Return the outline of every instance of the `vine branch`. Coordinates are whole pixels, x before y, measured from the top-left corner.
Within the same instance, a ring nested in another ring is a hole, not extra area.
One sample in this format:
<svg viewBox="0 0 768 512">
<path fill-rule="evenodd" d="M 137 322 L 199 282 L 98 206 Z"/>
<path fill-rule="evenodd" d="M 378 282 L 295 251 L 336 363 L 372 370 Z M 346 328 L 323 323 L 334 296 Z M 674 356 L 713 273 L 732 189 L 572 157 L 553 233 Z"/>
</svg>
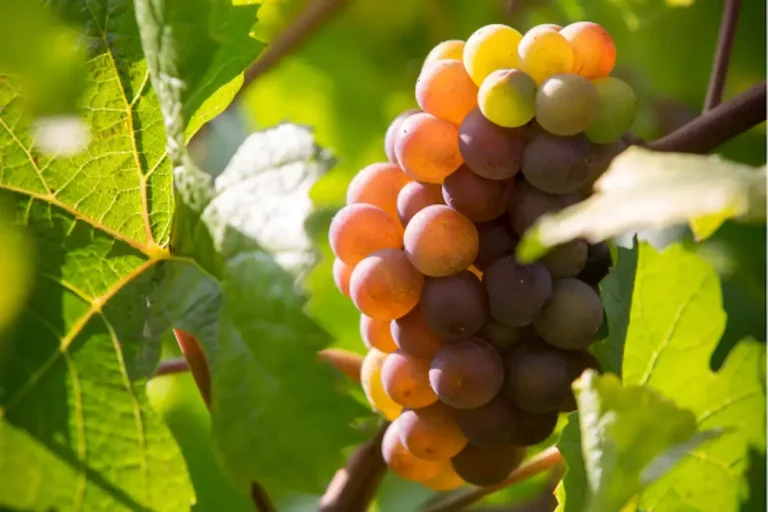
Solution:
<svg viewBox="0 0 768 512">
<path fill-rule="evenodd" d="M 721 101 L 726 80 L 741 3 L 741 0 L 725 0 L 723 13 L 719 30 L 718 39 L 715 55 L 706 98 L 704 104 L 703 111 L 706 112 L 717 106 Z"/>
</svg>

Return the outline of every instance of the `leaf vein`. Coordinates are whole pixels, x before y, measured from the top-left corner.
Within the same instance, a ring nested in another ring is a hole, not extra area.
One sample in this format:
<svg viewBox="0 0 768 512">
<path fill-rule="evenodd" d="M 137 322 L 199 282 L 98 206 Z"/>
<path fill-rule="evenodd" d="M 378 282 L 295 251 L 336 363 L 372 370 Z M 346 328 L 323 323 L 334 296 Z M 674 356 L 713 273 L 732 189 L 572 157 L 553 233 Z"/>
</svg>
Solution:
<svg viewBox="0 0 768 512">
<path fill-rule="evenodd" d="M 72 381 L 75 421 L 77 428 L 77 453 L 79 462 L 77 465 L 77 486 L 75 491 L 74 504 L 74 510 L 83 510 L 87 480 L 86 473 L 87 442 L 86 440 L 82 388 L 80 384 L 79 375 L 74 363 L 68 353 L 64 352 L 61 354 L 66 365 Z"/>
<path fill-rule="evenodd" d="M 28 148 L 25 147 L 20 140 L 13 131 L 3 119 L 4 118 L 0 117 L 0 123 L 19 147 L 23 150 L 36 173 L 42 185 L 48 194 L 50 195 L 51 191 L 44 178 L 41 171 Z"/>
</svg>

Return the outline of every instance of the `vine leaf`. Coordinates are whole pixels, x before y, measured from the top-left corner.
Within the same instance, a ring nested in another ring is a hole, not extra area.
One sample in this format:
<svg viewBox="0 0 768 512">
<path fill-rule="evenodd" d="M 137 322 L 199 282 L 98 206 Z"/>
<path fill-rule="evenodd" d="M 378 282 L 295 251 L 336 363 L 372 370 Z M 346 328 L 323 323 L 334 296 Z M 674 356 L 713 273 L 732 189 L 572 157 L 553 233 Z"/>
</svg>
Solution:
<svg viewBox="0 0 768 512">
<path fill-rule="evenodd" d="M 585 238 L 593 243 L 642 228 L 664 227 L 688 222 L 698 239 L 707 238 L 728 218 L 746 221 L 765 220 L 766 198 L 766 167 L 758 169 L 725 160 L 718 156 L 703 156 L 687 154 L 659 153 L 638 147 L 632 146 L 614 160 L 607 172 L 595 184 L 595 193 L 587 199 L 559 212 L 541 217 L 525 235 L 518 248 L 518 257 L 523 261 L 533 261 L 545 254 L 549 248 L 576 238 Z"/>
<path fill-rule="evenodd" d="M 15 327 L 16 337 L 2 345 L 3 369 L 0 375 L 0 507 L 40 510 L 187 510 L 194 497 L 181 453 L 161 420 L 152 411 L 145 394 L 146 378 L 155 367 L 159 351 L 156 338 L 144 327 L 149 316 L 147 302 L 165 262 L 172 258 L 168 249 L 174 208 L 170 159 L 166 157 L 163 117 L 157 95 L 149 83 L 149 72 L 139 36 L 133 4 L 130 0 L 77 0 L 47 4 L 79 32 L 87 54 L 85 88 L 77 102 L 83 119 L 92 135 L 84 152 L 65 158 L 52 158 L 36 152 L 31 130 L 33 121 L 25 82 L 0 76 L 0 195 L 10 203 L 16 220 L 28 230 L 35 252 L 33 289 Z M 200 12 L 194 27 L 200 53 L 212 57 L 190 62 L 183 72 L 198 79 L 189 92 L 195 96 L 180 123 L 187 140 L 202 123 L 224 109 L 234 93 L 231 84 L 243 70 L 234 64 L 257 56 L 261 43 L 241 44 L 255 20 L 255 6 L 248 12 L 217 1 L 213 19 Z M 239 58 L 225 60 L 230 51 Z"/>
</svg>

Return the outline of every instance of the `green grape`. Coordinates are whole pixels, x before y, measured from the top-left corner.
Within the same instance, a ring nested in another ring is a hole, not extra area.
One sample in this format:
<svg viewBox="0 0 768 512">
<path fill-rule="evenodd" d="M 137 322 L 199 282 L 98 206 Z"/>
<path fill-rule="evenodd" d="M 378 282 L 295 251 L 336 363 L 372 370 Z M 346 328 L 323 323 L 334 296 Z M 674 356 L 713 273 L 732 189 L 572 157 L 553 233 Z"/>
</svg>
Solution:
<svg viewBox="0 0 768 512">
<path fill-rule="evenodd" d="M 528 123 L 535 116 L 536 94 L 536 85 L 533 79 L 525 73 L 517 69 L 500 69 L 489 74 L 480 87 L 478 94 L 478 105 L 483 115 L 496 125 L 507 128 L 513 128 L 520 127 Z"/>
<path fill-rule="evenodd" d="M 518 45 L 522 39 L 522 34 L 513 28 L 502 24 L 492 24 L 480 28 L 469 37 L 465 45 L 463 53 L 463 61 L 468 74 L 479 87 L 490 73 L 499 69 L 518 68 Z"/>
<path fill-rule="evenodd" d="M 559 74 L 548 78 L 537 91 L 535 104 L 536 120 L 541 127 L 554 135 L 567 136 L 575 135 L 585 130 L 595 117 L 597 111 L 598 97 L 595 87 L 587 80 L 579 75 L 571 74 Z"/>
<path fill-rule="evenodd" d="M 571 72 L 574 56 L 571 46 L 564 36 L 555 30 L 538 28 L 528 32 L 521 41 L 518 47 L 518 54 L 520 61 L 520 68 L 531 76 L 539 85 L 552 75 Z"/>
<path fill-rule="evenodd" d="M 595 116 L 585 132 L 586 136 L 593 142 L 599 144 L 609 143 L 621 138 L 624 132 L 632 126 L 636 114 L 637 98 L 632 88 L 626 82 L 610 76 L 593 80 L 592 84 L 597 92 L 597 108 Z"/>
</svg>

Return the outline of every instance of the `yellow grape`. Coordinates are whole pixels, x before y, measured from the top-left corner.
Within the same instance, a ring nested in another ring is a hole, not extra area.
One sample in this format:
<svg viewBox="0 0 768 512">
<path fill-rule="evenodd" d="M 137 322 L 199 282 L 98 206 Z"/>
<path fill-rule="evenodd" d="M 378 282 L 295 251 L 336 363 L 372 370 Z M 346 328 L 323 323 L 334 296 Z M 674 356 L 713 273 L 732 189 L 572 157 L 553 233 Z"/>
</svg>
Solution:
<svg viewBox="0 0 768 512">
<path fill-rule="evenodd" d="M 417 482 L 425 482 L 437 476 L 445 462 L 420 459 L 407 450 L 400 440 L 399 431 L 399 423 L 396 419 L 389 426 L 385 432 L 381 443 L 382 457 L 393 473 L 407 480 Z"/>
<path fill-rule="evenodd" d="M 463 53 L 465 45 L 465 42 L 461 40 L 448 40 L 440 43 L 431 50 L 425 59 L 424 65 L 437 60 L 446 59 L 455 59 L 461 61 L 463 58 Z"/>
<path fill-rule="evenodd" d="M 402 406 L 393 401 L 385 391 L 382 383 L 381 374 L 383 364 L 388 354 L 380 351 L 372 347 L 365 357 L 362 364 L 360 373 L 361 385 L 368 400 L 372 407 L 379 412 L 387 419 L 391 421 L 398 417 L 402 410 Z"/>
<path fill-rule="evenodd" d="M 521 33 L 513 28 L 502 24 L 492 24 L 483 27 L 474 32 L 468 39 L 464 48 L 463 59 L 466 70 L 476 85 L 480 86 L 488 75 L 498 69 L 518 68 L 518 46 L 523 37 Z"/>
<path fill-rule="evenodd" d="M 486 78 L 479 89 L 478 98 L 478 105 L 481 112 L 488 120 L 497 125 L 506 128 L 517 128 L 525 125 L 535 116 L 536 84 L 532 78 L 524 72 L 517 69 L 501 69 L 493 72 Z"/>
<path fill-rule="evenodd" d="M 552 75 L 570 72 L 573 66 L 574 54 L 570 44 L 566 38 L 557 31 L 545 28 L 529 31 L 523 38 L 519 44 L 518 51 L 520 62 L 520 68 L 531 76 L 539 85 Z"/>
</svg>

